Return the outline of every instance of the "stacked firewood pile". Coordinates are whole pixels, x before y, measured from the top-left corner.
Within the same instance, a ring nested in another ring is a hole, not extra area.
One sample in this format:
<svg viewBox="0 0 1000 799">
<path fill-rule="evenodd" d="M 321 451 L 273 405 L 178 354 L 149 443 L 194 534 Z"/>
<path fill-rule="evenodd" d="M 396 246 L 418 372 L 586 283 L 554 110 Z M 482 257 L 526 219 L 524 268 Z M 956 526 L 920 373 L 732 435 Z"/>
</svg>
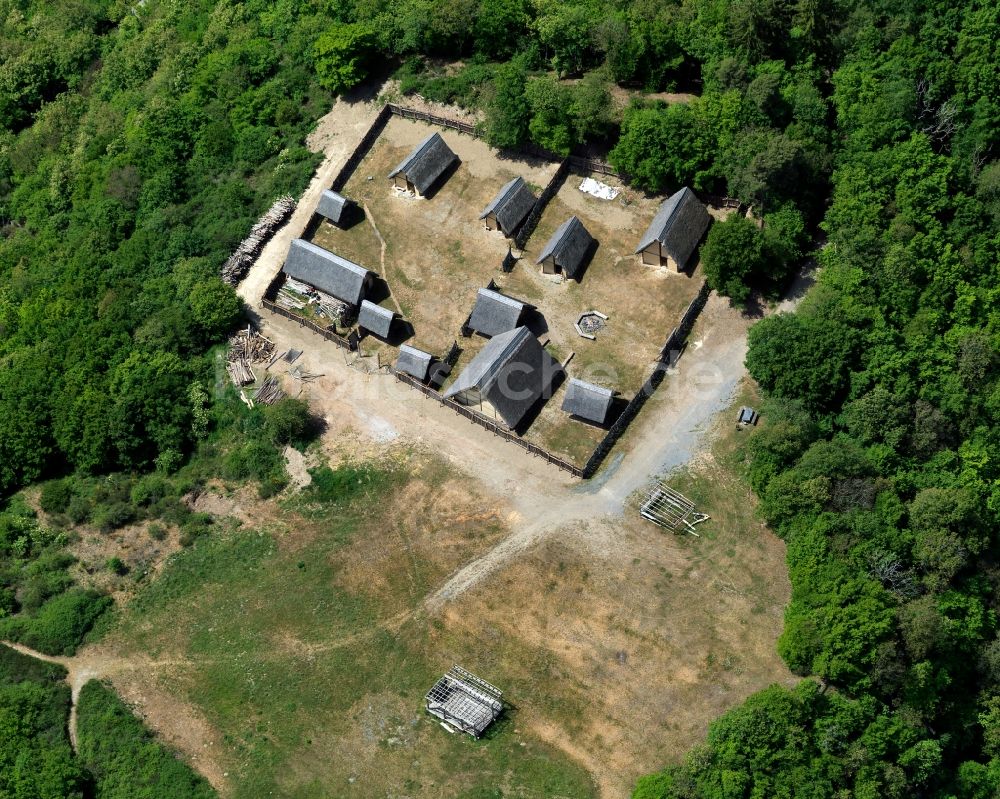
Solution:
<svg viewBox="0 0 1000 799">
<path fill-rule="evenodd" d="M 245 330 L 241 330 L 230 339 L 227 367 L 227 371 L 236 386 L 244 386 L 254 383 L 256 378 L 250 364 L 270 361 L 275 349 L 275 344 L 248 325 Z"/>
<path fill-rule="evenodd" d="M 243 386 L 251 384 L 255 382 L 256 378 L 248 363 L 244 361 L 229 361 L 227 364 L 227 371 L 235 386 Z"/>
<path fill-rule="evenodd" d="M 296 200 L 290 196 L 282 196 L 272 206 L 258 221 L 251 230 L 247 238 L 243 240 L 222 267 L 221 274 L 223 281 L 232 286 L 236 286 L 247 274 L 253 263 L 273 234 L 287 219 L 296 208 Z"/>
</svg>

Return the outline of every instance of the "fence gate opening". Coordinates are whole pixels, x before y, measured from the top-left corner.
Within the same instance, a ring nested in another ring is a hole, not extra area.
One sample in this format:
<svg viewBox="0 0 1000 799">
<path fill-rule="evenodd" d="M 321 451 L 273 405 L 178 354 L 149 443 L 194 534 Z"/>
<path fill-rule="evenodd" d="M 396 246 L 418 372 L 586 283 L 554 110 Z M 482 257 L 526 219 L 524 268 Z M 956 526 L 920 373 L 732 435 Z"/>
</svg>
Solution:
<svg viewBox="0 0 1000 799">
<path fill-rule="evenodd" d="M 681 529 L 698 537 L 694 526 L 709 519 L 709 515 L 695 511 L 696 504 L 679 492 L 669 487 L 661 481 L 657 481 L 649 491 L 640 507 L 641 516 L 664 528 L 674 530 Z"/>
</svg>

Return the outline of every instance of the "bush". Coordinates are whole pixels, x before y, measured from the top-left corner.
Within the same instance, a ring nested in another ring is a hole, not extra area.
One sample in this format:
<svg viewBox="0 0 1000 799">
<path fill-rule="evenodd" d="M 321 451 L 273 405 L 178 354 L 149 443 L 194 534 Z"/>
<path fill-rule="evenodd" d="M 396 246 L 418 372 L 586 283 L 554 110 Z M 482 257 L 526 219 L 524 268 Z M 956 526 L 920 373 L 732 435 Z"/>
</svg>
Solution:
<svg viewBox="0 0 1000 799">
<path fill-rule="evenodd" d="M 188 520 L 180 527 L 180 542 L 182 546 L 190 546 L 198 538 L 208 533 L 211 529 L 215 519 L 210 514 L 204 513 L 191 513 Z"/>
<path fill-rule="evenodd" d="M 73 655 L 84 636 L 112 603 L 110 598 L 93 591 L 74 588 L 47 601 L 33 617 L 14 616 L 0 626 L 0 634 L 49 655 Z"/>
<path fill-rule="evenodd" d="M 69 480 L 61 479 L 45 483 L 42 487 L 40 495 L 40 506 L 47 514 L 65 513 L 73 497 L 72 486 Z"/>
<path fill-rule="evenodd" d="M 167 497 L 157 502 L 150 510 L 151 515 L 159 519 L 168 524 L 181 525 L 187 520 L 191 513 L 191 511 L 187 504 L 177 497 Z"/>
<path fill-rule="evenodd" d="M 225 476 L 231 479 L 242 480 L 253 478 L 262 479 L 283 468 L 283 459 L 281 454 L 274 445 L 263 441 L 249 441 L 227 455 L 224 464 Z"/>
<path fill-rule="evenodd" d="M 129 709 L 110 689 L 95 681 L 89 681 L 81 690 L 78 707 L 78 728 L 79 758 L 94 777 L 97 797 L 128 797 L 132 799 L 213 799 L 217 795 L 205 780 L 158 742 Z"/>
<path fill-rule="evenodd" d="M 120 558 L 116 556 L 109 559 L 106 564 L 108 570 L 119 576 L 124 576 L 129 572 L 129 568 L 125 562 Z"/>
<path fill-rule="evenodd" d="M 142 477 L 132 488 L 130 495 L 131 502 L 135 505 L 142 506 L 150 506 L 160 501 L 171 494 L 172 490 L 171 483 L 161 475 L 154 473 Z"/>
<path fill-rule="evenodd" d="M 167 530 L 163 525 L 156 523 L 151 523 L 148 528 L 148 533 L 153 540 L 160 541 L 164 540 L 167 534 Z"/>
<path fill-rule="evenodd" d="M 265 478 L 261 481 L 258 487 L 258 496 L 262 499 L 268 499 L 276 495 L 285 489 L 289 482 L 288 478 L 283 475 L 273 475 Z"/>
<path fill-rule="evenodd" d="M 117 502 L 110 505 L 98 507 L 93 514 L 93 523 L 104 533 L 108 533 L 129 523 L 135 519 L 135 510 L 130 504 L 123 502 Z"/>
<path fill-rule="evenodd" d="M 66 732 L 66 721 L 70 706 L 70 688 L 65 682 L 66 672 L 62 667 L 22 655 L 9 648 L 0 646 L 0 717 L 4 720 L 0 753 L 0 797 L 46 797 L 72 799 L 92 795 L 87 790 L 85 775 L 73 755 Z"/>
<path fill-rule="evenodd" d="M 15 593 L 11 588 L 0 588 L 0 619 L 14 614 L 18 608 Z"/>
<path fill-rule="evenodd" d="M 91 502 L 85 497 L 77 495 L 73 495 L 69 502 L 65 513 L 73 524 L 81 524 L 86 522 L 90 517 L 92 510 Z"/>
<path fill-rule="evenodd" d="M 67 590 L 73 583 L 72 577 L 67 573 L 67 568 L 75 562 L 75 558 L 67 553 L 53 547 L 45 550 L 23 570 L 19 586 L 20 604 L 28 611 L 34 611 L 41 607 L 45 601 Z"/>
<path fill-rule="evenodd" d="M 303 400 L 287 397 L 264 409 L 265 428 L 271 440 L 278 445 L 282 445 L 294 443 L 304 443 L 310 438 L 316 427 L 314 420 L 309 411 L 308 404 Z"/>
</svg>

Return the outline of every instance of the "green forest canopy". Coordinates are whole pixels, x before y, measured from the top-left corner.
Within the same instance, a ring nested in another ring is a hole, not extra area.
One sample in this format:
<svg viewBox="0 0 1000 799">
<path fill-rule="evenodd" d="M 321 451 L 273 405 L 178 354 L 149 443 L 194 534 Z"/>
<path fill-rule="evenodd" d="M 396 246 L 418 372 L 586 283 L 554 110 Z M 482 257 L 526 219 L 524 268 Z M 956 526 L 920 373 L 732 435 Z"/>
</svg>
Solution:
<svg viewBox="0 0 1000 799">
<path fill-rule="evenodd" d="M 317 160 L 303 148 L 304 134 L 337 92 L 355 86 L 379 60 L 399 58 L 401 89 L 481 108 L 490 142 L 512 148 L 530 141 L 561 154 L 584 142 L 604 142 L 612 163 L 643 189 L 665 191 L 687 184 L 752 203 L 764 229 L 734 221 L 713 226 L 704 250 L 709 282 L 742 303 L 750 286 L 773 294 L 798 264 L 811 234 L 822 238 L 820 284 L 795 315 L 770 317 L 752 328 L 747 366 L 769 397 L 763 425 L 751 440 L 747 474 L 774 529 L 787 540 L 793 595 L 779 649 L 791 669 L 809 678 L 793 690 L 770 688 L 722 718 L 686 763 L 641 780 L 636 797 L 990 797 L 1000 790 L 1000 642 L 997 637 L 998 331 L 1000 36 L 995 4 L 853 0 L 685 0 L 635 3 L 490 0 L 372 0 L 365 2 L 6 2 L 0 28 L 0 495 L 53 472 L 176 468 L 201 434 L 210 366 L 206 352 L 234 323 L 240 306 L 216 278 L 219 264 L 277 193 L 301 191 Z M 688 90 L 699 96 L 684 105 L 635 101 L 619 120 L 610 110 L 610 83 L 636 90 Z M 433 58 L 465 59 L 459 71 L 437 69 Z"/>
</svg>

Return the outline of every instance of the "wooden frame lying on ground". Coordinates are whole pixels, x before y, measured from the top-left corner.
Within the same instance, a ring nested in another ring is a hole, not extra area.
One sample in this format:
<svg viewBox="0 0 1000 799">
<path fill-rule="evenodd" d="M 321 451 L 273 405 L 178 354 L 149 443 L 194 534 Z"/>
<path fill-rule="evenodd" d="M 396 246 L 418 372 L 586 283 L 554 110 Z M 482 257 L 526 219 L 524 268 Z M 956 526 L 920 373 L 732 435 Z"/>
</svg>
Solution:
<svg viewBox="0 0 1000 799">
<path fill-rule="evenodd" d="M 695 504 L 681 493 L 672 489 L 661 481 L 657 481 L 648 492 L 640 508 L 640 515 L 658 525 L 671 530 L 683 529 L 687 532 L 697 536 L 694 526 L 708 519 L 708 515 L 695 511 Z"/>
</svg>

